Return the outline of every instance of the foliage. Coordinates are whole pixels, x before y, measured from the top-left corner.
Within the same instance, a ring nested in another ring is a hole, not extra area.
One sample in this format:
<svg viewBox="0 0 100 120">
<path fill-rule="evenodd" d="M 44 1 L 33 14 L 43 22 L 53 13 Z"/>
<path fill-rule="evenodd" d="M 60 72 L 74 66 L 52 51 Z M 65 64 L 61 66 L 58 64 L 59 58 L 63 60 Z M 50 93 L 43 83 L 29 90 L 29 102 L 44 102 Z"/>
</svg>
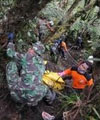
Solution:
<svg viewBox="0 0 100 120">
<path fill-rule="evenodd" d="M 28 43 L 36 42 L 38 39 L 38 34 L 36 33 L 36 29 L 38 18 L 39 17 L 36 17 L 32 20 L 28 20 L 26 24 L 22 30 L 18 32 L 17 37 L 16 35 L 17 41 L 18 41 L 22 40 L 23 42 Z M 64 10 L 60 9 L 59 10 L 58 3 L 55 1 L 53 1 L 48 4 L 47 5 L 42 11 L 41 10 L 39 14 L 41 15 L 42 13 L 47 19 L 48 20 L 52 20 L 56 23 L 58 21 L 62 18 L 63 15 L 64 17 Z M 19 46 L 18 44 L 19 51 L 20 49 L 21 48 L 23 47 L 19 47 Z M 21 46 L 21 44 L 19 45 Z"/>
<path fill-rule="evenodd" d="M 57 2 L 53 1 L 47 5 L 46 8 L 45 8 L 41 11 L 44 15 L 45 16 L 49 19 L 52 20 L 56 21 L 57 20 L 58 21 L 62 18 L 64 14 L 64 10 L 60 9 L 58 6 Z"/>
<path fill-rule="evenodd" d="M 5 16 L 8 10 L 12 8 L 15 4 L 16 0 L 0 0 L 0 19 L 4 18 L 5 20 L 6 18 L 6 16 Z"/>
<path fill-rule="evenodd" d="M 59 98 L 61 102 L 63 110 L 64 109 L 68 109 L 69 107 L 70 105 L 70 107 L 76 104 L 77 101 L 81 99 L 80 98 L 77 94 L 73 94 L 67 95 L 61 94 L 60 98 Z"/>
<path fill-rule="evenodd" d="M 66 23 L 61 26 L 57 26 L 57 29 L 59 29 L 58 36 L 56 36 L 56 38 L 60 36 L 59 35 L 66 31 L 69 33 L 70 33 L 70 39 L 73 43 L 77 37 L 79 32 L 82 32 L 83 37 L 84 41 L 85 50 L 83 52 L 84 59 L 87 59 L 89 55 L 93 54 L 93 52 L 97 49 L 95 48 L 100 48 L 100 20 L 98 17 L 99 10 L 100 8 L 94 5 L 92 9 L 91 7 L 88 11 L 84 12 L 82 10 L 82 14 L 79 17 L 75 16 L 76 17 L 75 21 L 70 24 L 71 23 Z M 36 33 L 37 17 L 33 18 L 35 19 L 31 19 L 27 20 L 27 21 L 22 29 L 20 29 L 16 35 L 16 44 L 18 51 L 20 51 L 21 52 L 26 50 L 29 44 L 30 44 L 38 40 L 38 36 Z M 48 18 L 46 19 L 53 20 L 55 24 L 56 27 L 56 23 L 60 21 L 62 18 L 69 19 L 69 16 L 65 17 L 68 9 L 70 8 L 75 0 L 68 0 L 68 4 L 66 5 L 65 9 L 62 9 L 58 7 L 59 0 L 54 0 L 48 4 L 39 14 L 42 14 Z M 66 95 L 61 95 L 59 99 L 61 102 L 62 108 L 66 110 L 70 110 L 75 104 L 76 106 L 77 101 L 81 100 L 81 96 L 80 98 L 77 94 L 72 94 L 68 96 Z M 85 108 L 84 109 L 85 113 L 87 114 L 86 119 L 92 120 L 96 120 L 100 117 L 99 113 L 100 109 L 99 104 L 99 98 L 98 96 L 98 100 L 93 103 L 92 103 L 91 107 L 86 104 Z M 1 0 L 0 3 L 0 22 L 2 22 L 2 20 L 7 20 L 6 15 L 8 11 L 11 8 L 15 5 L 16 1 L 17 0 Z M 71 14 L 73 15 L 82 9 L 84 9 L 86 2 L 85 0 L 81 0 L 80 2 L 72 12 Z M 1 72 L 0 77 L 1 81 L 2 80 L 4 76 L 3 75 L 5 74 L 0 71 Z M 98 58 L 94 58 L 95 61 L 100 61 L 100 58 L 96 57 Z M 46 45 L 46 49 L 49 50 L 51 50 L 50 49 L 49 45 Z M 100 90 L 100 86 L 98 83 L 97 88 L 98 88 L 97 92 L 98 91 Z M 67 27 L 65 26 L 69 26 L 68 29 L 66 29 Z M 97 106 L 95 102 L 97 102 L 98 105 Z M 62 19 L 62 23 L 64 22 Z M 42 0 L 40 2 L 41 4 Z M 0 56 L 1 58 L 1 54 Z M 91 114 L 92 112 L 92 116 Z M 95 93 L 96 95 L 96 92 Z M 94 97 L 94 94 L 93 95 Z"/>
<path fill-rule="evenodd" d="M 70 28 L 70 33 L 71 31 L 73 32 L 74 30 L 74 39 L 76 39 L 78 35 L 78 33 L 82 32 L 83 36 L 82 34 L 84 41 L 86 49 L 87 47 L 87 52 L 84 52 L 85 56 L 87 56 L 87 57 L 92 54 L 93 54 L 93 52 L 97 49 L 95 48 L 100 47 L 100 24 L 99 26 L 100 22 L 100 21 L 97 17 L 99 10 L 99 9 L 97 6 L 88 11 L 86 15 L 85 16 L 86 17 L 82 17 L 85 15 L 83 13 L 83 16 L 78 18 L 77 19 L 74 23 Z M 88 56 L 86 55 L 88 52 Z M 88 43 L 88 47 L 87 45 Z"/>
</svg>

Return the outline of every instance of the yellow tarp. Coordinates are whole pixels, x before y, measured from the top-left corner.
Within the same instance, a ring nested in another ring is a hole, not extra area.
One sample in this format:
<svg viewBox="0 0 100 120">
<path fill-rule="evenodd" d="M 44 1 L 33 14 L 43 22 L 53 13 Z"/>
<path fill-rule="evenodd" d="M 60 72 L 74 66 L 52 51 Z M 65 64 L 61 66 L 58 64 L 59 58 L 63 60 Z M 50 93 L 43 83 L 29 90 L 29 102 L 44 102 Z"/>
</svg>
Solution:
<svg viewBox="0 0 100 120">
<path fill-rule="evenodd" d="M 65 84 L 64 80 L 58 75 L 58 73 L 47 71 L 46 71 L 43 76 L 43 78 L 42 78 L 44 83 L 50 87 L 57 90 L 62 90 L 64 88 Z"/>
<path fill-rule="evenodd" d="M 47 62 L 48 61 L 43 61 L 46 66 Z"/>
</svg>

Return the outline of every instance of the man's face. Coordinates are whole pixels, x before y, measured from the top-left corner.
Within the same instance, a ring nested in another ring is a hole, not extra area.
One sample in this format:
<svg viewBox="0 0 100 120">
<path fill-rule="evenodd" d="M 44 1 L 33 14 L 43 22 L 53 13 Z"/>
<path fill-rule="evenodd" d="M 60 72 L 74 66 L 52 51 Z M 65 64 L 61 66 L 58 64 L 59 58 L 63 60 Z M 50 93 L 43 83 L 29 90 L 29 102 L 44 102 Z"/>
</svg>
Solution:
<svg viewBox="0 0 100 120">
<path fill-rule="evenodd" d="M 83 64 L 79 65 L 78 69 L 78 73 L 79 72 L 83 74 L 87 71 L 88 67 L 89 66 L 85 63 L 81 63 Z"/>
</svg>

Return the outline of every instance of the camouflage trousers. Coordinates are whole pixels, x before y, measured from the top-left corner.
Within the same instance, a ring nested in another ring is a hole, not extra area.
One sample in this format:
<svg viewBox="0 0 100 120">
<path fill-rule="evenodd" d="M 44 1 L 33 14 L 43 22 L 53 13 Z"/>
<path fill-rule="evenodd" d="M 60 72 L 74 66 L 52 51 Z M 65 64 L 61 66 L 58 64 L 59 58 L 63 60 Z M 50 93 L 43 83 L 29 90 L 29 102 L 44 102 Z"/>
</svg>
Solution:
<svg viewBox="0 0 100 120">
<path fill-rule="evenodd" d="M 37 92 L 36 90 L 31 90 L 31 88 L 23 86 L 23 81 L 21 77 L 19 75 L 18 68 L 15 62 L 9 62 L 6 68 L 6 76 L 8 84 L 8 85 L 10 92 L 11 95 L 14 100 L 14 101 L 19 102 L 24 104 L 28 104 L 30 106 L 36 106 L 40 100 L 41 101 L 43 98 L 47 98 L 46 99 L 48 103 L 52 103 L 55 98 L 55 93 L 51 90 L 45 85 L 41 87 L 40 85 L 39 88 L 38 87 L 37 85 L 36 88 L 37 89 L 40 89 L 42 91 L 38 93 Z M 35 95 L 33 94 L 35 91 Z M 42 90 L 43 88 L 43 92 Z"/>
</svg>

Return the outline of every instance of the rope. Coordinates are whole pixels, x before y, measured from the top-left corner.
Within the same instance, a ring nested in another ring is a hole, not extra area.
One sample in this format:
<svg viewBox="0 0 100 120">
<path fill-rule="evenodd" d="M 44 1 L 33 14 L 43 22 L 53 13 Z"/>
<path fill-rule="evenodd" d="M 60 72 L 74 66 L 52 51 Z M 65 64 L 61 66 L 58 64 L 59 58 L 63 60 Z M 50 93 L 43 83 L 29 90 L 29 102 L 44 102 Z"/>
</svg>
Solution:
<svg viewBox="0 0 100 120">
<path fill-rule="evenodd" d="M 74 46 L 71 47 L 71 48 L 66 51 L 67 55 L 69 55 L 69 56 L 73 61 L 75 64 L 76 65 L 78 65 L 78 62 L 73 58 L 69 52 Z"/>
<path fill-rule="evenodd" d="M 69 52 L 70 51 L 66 51 L 68 55 L 69 55 L 76 65 L 78 65 L 78 62 L 73 58 Z"/>
</svg>

